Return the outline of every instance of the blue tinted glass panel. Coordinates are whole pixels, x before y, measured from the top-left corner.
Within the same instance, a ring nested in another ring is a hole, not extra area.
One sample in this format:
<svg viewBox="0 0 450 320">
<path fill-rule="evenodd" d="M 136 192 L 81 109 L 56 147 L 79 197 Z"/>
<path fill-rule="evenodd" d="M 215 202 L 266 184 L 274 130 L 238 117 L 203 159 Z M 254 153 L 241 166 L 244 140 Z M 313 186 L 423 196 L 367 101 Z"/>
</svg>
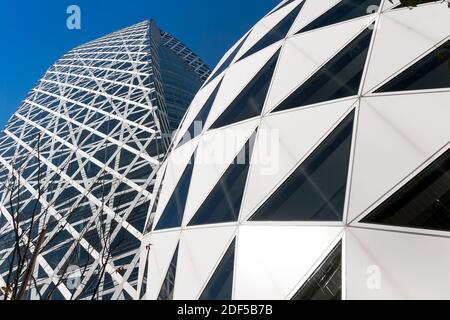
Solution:
<svg viewBox="0 0 450 320">
<path fill-rule="evenodd" d="M 218 182 L 202 205 L 198 210 L 190 222 L 188 226 L 230 222 L 238 220 L 242 199 L 250 164 L 249 160 L 252 152 L 255 134 L 250 139 Z"/>
<path fill-rule="evenodd" d="M 264 104 L 271 81 L 279 55 L 280 51 L 279 49 L 275 54 L 230 105 L 222 114 L 211 127 L 212 129 L 221 127 L 255 117 L 261 115 Z"/>
<path fill-rule="evenodd" d="M 374 92 L 390 92 L 395 91 L 418 90 L 431 89 L 446 88 L 450 87 L 450 40 L 426 56 L 377 90 Z"/>
<path fill-rule="evenodd" d="M 232 289 L 234 268 L 235 250 L 235 239 L 228 249 L 226 253 L 201 295 L 199 300 L 231 300 L 232 296 Z"/>
<path fill-rule="evenodd" d="M 239 60 L 241 60 L 269 46 L 276 42 L 285 38 L 295 20 L 299 13 L 305 2 L 303 1 L 289 14 L 271 30 L 260 40 L 242 56 Z"/>
<path fill-rule="evenodd" d="M 193 139 L 201 133 L 210 111 L 220 88 L 221 82 L 220 82 L 215 89 L 199 112 L 198 114 L 190 126 L 180 142 L 177 147 L 182 145 Z"/>
<path fill-rule="evenodd" d="M 377 6 L 378 8 L 380 4 L 380 0 L 343 0 L 328 11 L 312 22 L 303 28 L 299 33 L 315 29 L 334 24 L 352 19 L 363 16 L 368 14 L 375 13 L 368 9 L 372 6 Z"/>
<path fill-rule="evenodd" d="M 168 270 L 157 300 L 173 300 L 174 287 L 175 283 L 176 272 L 178 255 L 178 246 L 177 246 Z"/>
<path fill-rule="evenodd" d="M 332 251 L 317 269 L 314 273 L 305 283 L 291 300 L 342 300 L 342 246 L 340 242 Z"/>
<path fill-rule="evenodd" d="M 441 2 L 438 0 L 403 0 L 399 1 L 401 2 L 395 9 L 399 8 L 410 7 L 414 7 L 421 4 L 435 2 Z"/>
<path fill-rule="evenodd" d="M 280 111 L 312 104 L 341 98 L 358 94 L 360 84 L 372 35 L 372 29 L 368 28 L 333 58 L 277 107 L 274 112 Z"/>
<path fill-rule="evenodd" d="M 180 179 L 180 180 L 166 206 L 157 225 L 156 224 L 155 230 L 167 229 L 172 228 L 180 227 L 182 222 L 187 197 L 193 169 L 195 154 L 194 153 Z"/>
<path fill-rule="evenodd" d="M 445 231 L 450 231 L 450 149 L 418 175 L 361 221 L 364 223 L 424 229 L 429 229 Z"/>
<path fill-rule="evenodd" d="M 346 190 L 352 137 L 354 113 L 353 111 L 316 150 L 307 158 L 254 215 L 250 220 L 255 221 L 342 221 Z"/>
</svg>

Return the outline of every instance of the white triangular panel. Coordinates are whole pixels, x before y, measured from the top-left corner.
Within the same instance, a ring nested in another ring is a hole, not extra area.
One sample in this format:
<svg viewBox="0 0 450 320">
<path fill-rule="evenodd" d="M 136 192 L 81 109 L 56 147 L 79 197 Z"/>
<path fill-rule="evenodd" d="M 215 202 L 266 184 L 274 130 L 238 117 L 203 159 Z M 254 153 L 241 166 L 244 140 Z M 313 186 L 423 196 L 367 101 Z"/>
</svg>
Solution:
<svg viewBox="0 0 450 320">
<path fill-rule="evenodd" d="M 281 46 L 281 41 L 280 41 L 256 53 L 247 59 L 238 62 L 228 69 L 220 88 L 215 102 L 211 110 L 210 115 L 206 123 L 205 128 L 209 128 L 247 85 L 270 59 Z"/>
<path fill-rule="evenodd" d="M 342 231 L 342 227 L 284 226 L 242 226 L 239 230 L 235 268 L 234 300 L 275 300 L 286 299 L 290 293 L 315 265 L 324 255 Z"/>
<path fill-rule="evenodd" d="M 303 1 L 301 0 L 297 0 L 274 13 L 260 20 L 255 26 L 246 41 L 241 48 L 235 59 L 238 59 L 246 53 L 250 49 L 270 31 L 283 19 L 298 5 Z"/>
<path fill-rule="evenodd" d="M 316 145 L 337 125 L 347 111 L 356 103 L 357 99 L 351 99 L 319 106 L 274 114 L 264 118 L 258 131 L 258 137 L 256 142 L 241 212 L 241 221 L 249 218 L 256 208 L 279 184 L 310 151 Z"/>
<path fill-rule="evenodd" d="M 259 119 L 250 121 L 224 129 L 207 133 L 201 138 L 197 154 L 188 198 L 186 204 L 186 208 L 184 218 L 184 224 L 187 224 L 209 194 L 248 140 L 255 131 L 260 121 Z"/>
<path fill-rule="evenodd" d="M 284 45 L 268 97 L 265 109 L 265 112 L 269 112 L 273 109 L 285 99 L 298 87 L 344 47 L 373 21 L 373 15 L 371 20 L 366 17 L 345 23 L 340 24 L 330 28 L 326 28 L 302 34 L 289 38 Z"/>
<path fill-rule="evenodd" d="M 450 239 L 445 237 L 434 237 L 403 233 L 351 228 L 346 233 L 346 266 L 347 270 L 346 277 L 347 299 L 437 299 L 447 299 L 450 295 L 450 250 Z"/>
<path fill-rule="evenodd" d="M 393 8 L 400 4 L 400 0 L 383 0 L 382 11 L 385 11 Z"/>
<path fill-rule="evenodd" d="M 174 300 L 188 300 L 197 299 L 201 293 L 202 289 L 206 286 L 207 282 L 231 243 L 235 234 L 237 227 L 233 226 L 229 227 L 204 228 L 185 230 L 182 235 L 179 248 L 178 265 L 183 267 L 178 268 L 175 283 Z"/>
<path fill-rule="evenodd" d="M 194 120 L 214 91 L 219 83 L 222 79 L 222 74 L 210 82 L 207 86 L 203 88 L 197 93 L 190 106 L 187 112 L 185 117 L 182 122 L 176 137 L 174 140 L 174 146 L 178 146 L 178 144 L 184 136 L 186 132 L 191 125 Z"/>
<path fill-rule="evenodd" d="M 450 11 L 445 4 L 435 4 L 431 5 L 422 6 L 412 9 L 400 10 L 396 10 L 382 14 L 376 32 L 375 40 L 364 84 L 363 92 L 366 93 L 378 85 L 384 82 L 395 73 L 422 55 L 428 50 L 434 47 L 438 42 L 442 41 L 449 36 L 450 22 Z M 439 10 L 435 10 L 438 5 L 443 7 Z M 400 41 L 400 39 L 408 39 L 408 41 Z"/>
<path fill-rule="evenodd" d="M 342 0 L 321 0 L 319 1 L 306 1 L 299 15 L 293 25 L 290 31 L 289 35 L 295 34 L 308 24 L 327 11 L 331 8 L 336 4 Z"/>
<path fill-rule="evenodd" d="M 180 179 L 191 159 L 193 154 L 196 149 L 198 145 L 199 138 L 198 137 L 188 142 L 182 146 L 174 150 L 166 161 L 167 161 L 167 168 L 164 179 L 163 185 L 161 191 L 157 209 L 155 213 L 154 226 L 156 226 L 159 219 Z"/>
<path fill-rule="evenodd" d="M 448 121 L 450 114 L 449 104 L 450 92 L 438 93 L 386 96 L 362 99 L 358 124 L 348 218 L 349 222 L 357 217 L 382 196 L 389 191 L 440 149 L 449 142 L 450 128 Z"/>
<path fill-rule="evenodd" d="M 147 281 L 148 283 L 147 298 L 153 300 L 157 299 L 166 276 L 169 267 L 176 249 L 179 240 L 180 232 L 167 232 L 153 233 L 150 237 L 149 243 L 150 247 Z M 145 257 L 144 253 L 142 256 Z"/>
</svg>

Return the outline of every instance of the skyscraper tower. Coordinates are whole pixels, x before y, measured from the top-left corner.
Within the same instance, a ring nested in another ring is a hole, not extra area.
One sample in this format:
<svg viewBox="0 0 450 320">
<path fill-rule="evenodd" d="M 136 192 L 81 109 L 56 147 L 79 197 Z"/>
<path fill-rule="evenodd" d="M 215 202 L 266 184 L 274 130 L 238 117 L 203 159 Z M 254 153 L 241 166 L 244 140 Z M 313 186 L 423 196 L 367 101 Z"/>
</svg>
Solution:
<svg viewBox="0 0 450 320">
<path fill-rule="evenodd" d="M 147 212 L 151 204 L 155 175 L 170 143 L 171 132 L 176 129 L 193 97 L 210 73 L 208 67 L 189 49 L 171 35 L 160 30 L 154 21 L 145 21 L 75 48 L 58 60 L 29 93 L 0 136 L 0 289 L 0 296 L 7 294 L 11 298 L 20 298 L 22 289 L 24 299 L 139 299 L 137 288 L 137 272 L 140 245 Z"/>
</svg>

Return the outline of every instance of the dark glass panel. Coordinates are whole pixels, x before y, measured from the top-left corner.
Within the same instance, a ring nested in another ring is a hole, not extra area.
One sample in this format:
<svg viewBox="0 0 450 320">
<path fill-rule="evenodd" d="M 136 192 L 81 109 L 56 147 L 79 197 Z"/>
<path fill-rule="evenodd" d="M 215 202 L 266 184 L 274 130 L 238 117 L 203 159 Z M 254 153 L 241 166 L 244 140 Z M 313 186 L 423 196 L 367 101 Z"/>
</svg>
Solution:
<svg viewBox="0 0 450 320">
<path fill-rule="evenodd" d="M 190 126 L 180 142 L 177 147 L 179 147 L 184 144 L 193 139 L 200 134 L 203 128 L 216 97 L 218 92 L 220 88 L 221 82 L 220 82 L 210 96 L 203 106 Z"/>
<path fill-rule="evenodd" d="M 296 0 L 289 0 L 287 1 L 283 4 L 281 5 L 277 8 L 270 13 L 272 14 L 276 12 L 290 4 Z"/>
<path fill-rule="evenodd" d="M 360 84 L 372 35 L 372 28 L 368 28 L 363 32 L 301 86 L 278 106 L 274 111 L 275 112 L 317 103 L 341 98 L 358 94 Z"/>
<path fill-rule="evenodd" d="M 402 0 L 400 1 L 401 3 L 395 9 L 399 8 L 410 7 L 414 7 L 418 5 L 427 3 L 436 2 L 442 2 L 438 0 Z"/>
<path fill-rule="evenodd" d="M 176 272 L 178 255 L 178 246 L 177 246 L 168 270 L 157 300 L 173 300 L 174 287 L 175 283 Z"/>
<path fill-rule="evenodd" d="M 243 55 L 239 60 L 239 61 L 267 47 L 286 37 L 291 27 L 298 15 L 305 2 L 304 0 L 282 20 L 260 40 Z"/>
<path fill-rule="evenodd" d="M 450 87 L 450 40 L 432 52 L 387 83 L 374 92 L 388 92 L 397 91 L 416 90 L 431 89 L 446 88 Z"/>
<path fill-rule="evenodd" d="M 342 220 L 346 190 L 353 128 L 354 112 L 352 112 L 316 150 L 311 154 L 261 207 L 250 220 L 255 221 L 340 221 Z"/>
<path fill-rule="evenodd" d="M 231 222 L 238 220 L 244 190 L 250 165 L 250 159 L 253 147 L 254 140 L 255 135 L 253 135 L 218 182 L 196 213 L 190 222 L 189 226 Z"/>
<path fill-rule="evenodd" d="M 279 49 L 275 54 L 243 90 L 224 112 L 222 114 L 211 127 L 212 129 L 221 127 L 261 115 L 262 110 L 276 65 L 280 51 Z"/>
<path fill-rule="evenodd" d="M 342 257 L 342 245 L 340 242 L 327 257 L 314 273 L 305 283 L 291 300 L 342 300 L 342 277 L 341 273 Z"/>
<path fill-rule="evenodd" d="M 380 6 L 380 0 L 343 0 L 337 4 L 318 18 L 303 28 L 299 33 L 308 31 L 330 25 L 349 20 L 369 14 L 374 13 L 373 10 L 369 10 L 371 6 Z"/>
<path fill-rule="evenodd" d="M 171 228 L 180 227 L 182 222 L 187 197 L 191 180 L 194 163 L 195 153 L 194 153 L 180 179 L 160 218 L 155 228 L 155 230 L 167 229 Z"/>
<path fill-rule="evenodd" d="M 232 296 L 232 289 L 234 268 L 235 250 L 235 239 L 228 249 L 220 263 L 209 281 L 206 287 L 200 296 L 199 300 L 231 300 Z"/>
<path fill-rule="evenodd" d="M 415 228 L 429 229 L 445 231 L 450 231 L 450 149 L 414 178 L 360 222 L 366 223 Z"/>
</svg>

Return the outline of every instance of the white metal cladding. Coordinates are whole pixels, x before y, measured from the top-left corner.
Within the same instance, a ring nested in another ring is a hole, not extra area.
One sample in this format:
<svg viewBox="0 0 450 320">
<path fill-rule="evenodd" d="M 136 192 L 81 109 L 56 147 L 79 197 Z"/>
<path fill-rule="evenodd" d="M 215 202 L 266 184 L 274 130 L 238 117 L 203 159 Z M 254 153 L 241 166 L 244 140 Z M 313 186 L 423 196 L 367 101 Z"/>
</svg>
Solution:
<svg viewBox="0 0 450 320">
<path fill-rule="evenodd" d="M 441 1 L 418 1 L 418 7 L 407 8 L 397 0 L 287 0 L 263 18 L 224 56 L 190 106 L 155 186 L 158 202 L 149 215 L 151 226 L 144 237 L 142 248 L 146 263 L 141 262 L 140 277 L 145 299 L 450 299 L 448 268 L 450 264 L 450 132 L 448 128 L 450 89 L 450 8 Z"/>
<path fill-rule="evenodd" d="M 177 42 L 176 53 L 178 57 L 176 62 L 196 79 L 195 83 L 179 84 L 193 96 L 210 72 L 204 63 L 172 36 L 159 30 L 154 21 L 145 21 L 73 49 L 55 63 L 32 90 L 7 125 L 0 138 L 1 197 L 0 214 L 0 288 L 10 283 L 9 270 L 14 240 L 12 218 L 20 212 L 20 229 L 27 240 L 30 221 L 35 221 L 30 250 L 34 248 L 38 229 L 45 225 L 47 229 L 47 236 L 35 270 L 31 288 L 26 295 L 27 299 L 106 299 L 138 299 L 137 284 L 139 252 L 145 220 L 151 203 L 156 172 L 170 142 L 170 130 L 167 114 L 180 120 L 183 115 L 165 108 L 164 84 L 159 67 L 159 47 L 168 45 L 167 39 Z M 11 186 L 17 178 L 20 189 L 8 193 L 7 185 Z M 178 109 L 188 108 L 179 104 Z"/>
</svg>

